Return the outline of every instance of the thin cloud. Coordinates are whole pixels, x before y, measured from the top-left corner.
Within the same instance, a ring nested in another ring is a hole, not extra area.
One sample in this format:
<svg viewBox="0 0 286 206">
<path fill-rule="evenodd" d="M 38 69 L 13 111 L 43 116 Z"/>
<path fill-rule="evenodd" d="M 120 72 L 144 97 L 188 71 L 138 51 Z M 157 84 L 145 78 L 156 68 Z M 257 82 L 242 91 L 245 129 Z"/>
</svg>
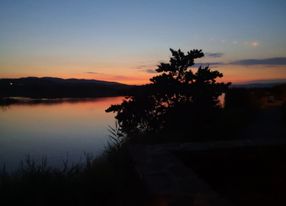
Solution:
<svg viewBox="0 0 286 206">
<path fill-rule="evenodd" d="M 243 84 L 276 84 L 285 83 L 286 81 L 286 79 L 284 78 L 276 78 L 274 79 L 260 79 L 256 80 L 248 81 L 243 82 Z"/>
<path fill-rule="evenodd" d="M 155 68 L 158 66 L 151 64 L 144 64 L 146 65 L 141 65 L 136 68 L 137 69 L 143 72 L 148 73 L 152 73 L 150 74 L 156 73 Z"/>
<path fill-rule="evenodd" d="M 214 66 L 223 65 L 226 63 L 220 62 L 203 62 L 199 63 L 195 63 L 194 67 L 195 66 L 197 67 L 202 66 Z"/>
<path fill-rule="evenodd" d="M 246 41 L 245 40 L 244 45 L 249 46 L 255 48 L 260 46 L 260 42 L 259 42 L 255 40 L 256 41 Z"/>
<path fill-rule="evenodd" d="M 103 73 L 88 71 L 89 72 L 84 72 L 88 74 L 100 75 L 102 77 L 109 77 L 111 79 L 119 79 L 123 80 L 130 79 L 130 77 L 122 75 L 115 75 L 111 74 Z"/>
<path fill-rule="evenodd" d="M 274 58 L 256 59 L 245 59 L 231 62 L 230 64 L 235 65 L 242 65 L 246 66 L 257 65 L 272 65 L 281 66 L 286 65 L 286 57 L 274 57 Z"/>
<path fill-rule="evenodd" d="M 140 65 L 136 67 L 136 69 L 141 70 L 147 70 L 151 68 L 155 68 L 156 66 L 157 65 L 149 64 L 142 64 L 144 65 Z"/>
<path fill-rule="evenodd" d="M 147 73 L 152 73 L 150 74 L 158 73 L 153 69 L 145 69 L 147 70 L 143 70 Z"/>
<path fill-rule="evenodd" d="M 260 43 L 256 41 L 254 41 L 249 44 L 253 47 L 257 47 L 260 46 Z"/>
<path fill-rule="evenodd" d="M 90 71 L 84 73 L 91 74 L 102 74 L 102 73 Z"/>
<path fill-rule="evenodd" d="M 139 70 L 144 70 L 148 65 L 140 65 L 135 68 Z"/>
<path fill-rule="evenodd" d="M 94 76 L 97 80 L 113 82 L 120 82 L 122 83 L 135 85 L 139 84 L 143 84 L 148 81 L 144 78 L 146 77 L 136 76 L 132 76 L 118 75 L 114 74 L 102 73 L 90 71 L 86 72 L 83 73 L 87 74 L 94 75 Z"/>
<path fill-rule="evenodd" d="M 205 56 L 211 58 L 219 58 L 223 56 L 225 54 L 218 52 L 214 53 L 205 53 Z"/>
</svg>

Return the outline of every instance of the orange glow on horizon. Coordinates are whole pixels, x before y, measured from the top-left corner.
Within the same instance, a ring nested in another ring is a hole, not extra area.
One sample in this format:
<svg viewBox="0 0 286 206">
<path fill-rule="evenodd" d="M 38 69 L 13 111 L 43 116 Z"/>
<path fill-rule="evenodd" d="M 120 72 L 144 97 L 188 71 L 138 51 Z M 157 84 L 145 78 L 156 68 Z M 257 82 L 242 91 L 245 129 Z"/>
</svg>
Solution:
<svg viewBox="0 0 286 206">
<path fill-rule="evenodd" d="M 84 79 L 90 79 L 122 83 L 132 85 L 140 85 L 150 83 L 149 79 L 157 74 L 148 73 L 137 70 L 126 70 L 120 69 L 121 73 L 118 74 L 89 72 L 83 73 L 74 73 L 70 74 L 66 73 L 12 73 L 0 73 L 0 78 L 9 78 L 32 77 L 55 77 L 67 79 L 69 78 Z M 223 73 L 224 77 L 217 80 L 220 81 L 236 83 L 246 83 L 251 81 L 268 80 L 274 79 L 281 80 L 286 80 L 286 66 L 280 66 L 273 67 L 257 66 L 253 67 L 226 65 L 221 65 L 223 66 L 214 67 L 213 70 L 217 70 Z M 119 69 L 115 71 L 119 72 Z"/>
</svg>

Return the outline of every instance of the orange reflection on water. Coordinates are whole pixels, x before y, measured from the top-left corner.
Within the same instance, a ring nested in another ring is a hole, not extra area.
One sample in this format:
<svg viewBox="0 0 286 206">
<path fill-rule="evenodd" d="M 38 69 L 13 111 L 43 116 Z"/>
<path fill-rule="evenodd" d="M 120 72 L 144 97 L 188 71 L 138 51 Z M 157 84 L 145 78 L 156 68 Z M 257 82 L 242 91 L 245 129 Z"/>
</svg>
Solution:
<svg viewBox="0 0 286 206">
<path fill-rule="evenodd" d="M 28 154 L 35 158 L 40 157 L 43 155 L 48 157 L 52 164 L 60 166 L 68 153 L 71 161 L 78 162 L 83 152 L 97 155 L 101 153 L 105 148 L 109 133 L 107 129 L 109 125 L 114 126 L 115 121 L 113 113 L 106 113 L 105 110 L 112 104 L 118 104 L 122 102 L 123 97 L 111 97 L 107 98 L 87 99 L 44 100 L 41 102 L 34 102 L 30 100 L 25 102 L 8 105 L 7 107 L 0 111 L 0 129 L 1 133 L 0 144 L 0 166 L 3 162 L 7 163 L 7 167 L 12 168 L 17 166 L 19 162 Z"/>
<path fill-rule="evenodd" d="M 113 118 L 114 114 L 104 112 L 108 107 L 113 104 L 117 104 L 122 103 L 123 97 L 109 97 L 105 98 L 85 99 L 74 99 L 52 100 L 44 100 L 41 102 L 37 103 L 30 101 L 8 106 L 7 112 L 3 112 L 0 119 L 4 119 L 7 124 L 9 121 L 9 126 L 13 126 L 16 128 L 20 128 L 26 126 L 35 130 L 42 129 L 40 130 L 45 130 L 45 127 L 55 128 L 70 129 L 78 128 L 82 125 L 85 124 L 96 127 L 106 126 L 110 124 L 115 121 Z"/>
</svg>

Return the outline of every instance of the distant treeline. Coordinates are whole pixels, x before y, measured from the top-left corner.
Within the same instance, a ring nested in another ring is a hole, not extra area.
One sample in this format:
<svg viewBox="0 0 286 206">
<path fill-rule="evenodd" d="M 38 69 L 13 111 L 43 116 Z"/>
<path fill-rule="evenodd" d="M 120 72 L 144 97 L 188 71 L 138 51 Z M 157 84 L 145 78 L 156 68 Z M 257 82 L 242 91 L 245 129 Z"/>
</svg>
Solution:
<svg viewBox="0 0 286 206">
<path fill-rule="evenodd" d="M 238 108 L 253 108 L 251 109 L 257 108 L 255 109 L 263 108 L 271 106 L 281 106 L 286 104 L 286 84 L 281 84 L 279 85 L 274 85 L 271 87 L 264 87 L 266 88 L 260 87 L 262 86 L 256 88 L 252 87 L 248 88 L 247 87 L 243 87 L 239 88 L 240 87 L 231 88 L 225 97 L 225 107 Z"/>
<path fill-rule="evenodd" d="M 114 82 L 110 82 L 94 80 L 72 79 L 65 79 L 46 77 L 42 78 L 30 77 L 25 78 L 13 79 L 0 79 L 0 97 L 18 97 L 41 98 L 78 98 L 99 97 L 128 95 L 135 86 L 132 86 Z"/>
</svg>

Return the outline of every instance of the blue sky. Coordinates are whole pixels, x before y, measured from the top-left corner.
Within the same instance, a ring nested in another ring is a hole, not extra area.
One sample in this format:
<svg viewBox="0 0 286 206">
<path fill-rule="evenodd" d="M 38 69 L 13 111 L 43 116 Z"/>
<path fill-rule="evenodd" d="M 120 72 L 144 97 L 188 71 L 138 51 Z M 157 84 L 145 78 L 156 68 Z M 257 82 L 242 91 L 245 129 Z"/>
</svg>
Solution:
<svg viewBox="0 0 286 206">
<path fill-rule="evenodd" d="M 101 0 L 0 0 L 0 77 L 19 76 L 50 76 L 96 78 L 116 80 L 124 82 L 143 82 L 148 80 L 148 71 L 161 61 L 169 60 L 169 48 L 180 48 L 185 51 L 197 48 L 209 53 L 223 53 L 219 58 L 203 58 L 202 62 L 223 62 L 222 69 L 225 73 L 231 75 L 230 79 L 234 79 L 236 71 L 238 77 L 254 73 L 261 75 L 260 79 L 281 77 L 286 78 L 285 63 L 281 62 L 273 68 L 267 67 L 267 64 L 249 65 L 247 71 L 227 63 L 253 59 L 286 58 L 286 12 L 286 1 L 280 0 L 273 1 L 269 0 L 222 0 L 218 1 L 208 0 L 152 0 L 123 0 L 119 1 Z"/>
</svg>

